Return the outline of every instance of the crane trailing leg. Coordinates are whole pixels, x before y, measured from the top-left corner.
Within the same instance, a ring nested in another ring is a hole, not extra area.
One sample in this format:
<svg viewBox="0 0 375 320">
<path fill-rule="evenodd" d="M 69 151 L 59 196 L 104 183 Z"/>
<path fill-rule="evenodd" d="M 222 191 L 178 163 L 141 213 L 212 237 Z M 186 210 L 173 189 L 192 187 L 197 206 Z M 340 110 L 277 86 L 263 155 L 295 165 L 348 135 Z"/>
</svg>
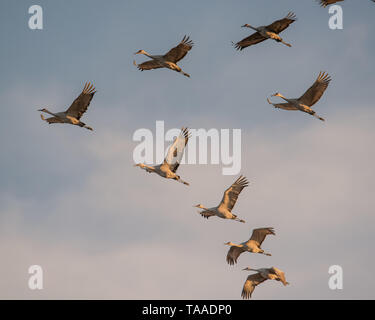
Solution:
<svg viewBox="0 0 375 320">
<path fill-rule="evenodd" d="M 181 179 L 180 176 L 178 176 L 175 178 L 173 179 L 179 182 L 184 184 L 185 185 L 189 186 L 190 184 L 187 182 Z"/>
<path fill-rule="evenodd" d="M 190 78 L 190 75 L 189 74 L 184 72 L 185 71 L 180 70 L 179 72 L 183 74 L 185 76 Z"/>
<path fill-rule="evenodd" d="M 284 40 L 280 40 L 280 42 L 289 47 L 292 47 L 292 45 L 283 41 Z"/>
<path fill-rule="evenodd" d="M 267 256 L 271 256 L 271 254 L 269 253 L 264 252 L 264 250 L 260 251 L 262 252 L 258 252 Z"/>
<path fill-rule="evenodd" d="M 85 128 L 89 130 L 93 131 L 93 128 L 92 128 L 84 123 L 82 122 L 81 121 L 78 125 L 81 127 Z"/>
<path fill-rule="evenodd" d="M 325 121 L 325 119 L 317 115 L 315 111 L 312 111 L 308 113 L 310 114 L 318 119 L 322 121 Z"/>
<path fill-rule="evenodd" d="M 245 221 L 241 219 L 240 219 L 235 215 L 233 213 L 233 215 L 232 219 L 239 222 L 244 223 L 245 223 Z"/>
<path fill-rule="evenodd" d="M 278 42 L 282 43 L 287 46 L 290 47 L 291 47 L 291 44 L 285 42 L 279 35 L 272 33 L 271 32 L 270 37 Z"/>
</svg>

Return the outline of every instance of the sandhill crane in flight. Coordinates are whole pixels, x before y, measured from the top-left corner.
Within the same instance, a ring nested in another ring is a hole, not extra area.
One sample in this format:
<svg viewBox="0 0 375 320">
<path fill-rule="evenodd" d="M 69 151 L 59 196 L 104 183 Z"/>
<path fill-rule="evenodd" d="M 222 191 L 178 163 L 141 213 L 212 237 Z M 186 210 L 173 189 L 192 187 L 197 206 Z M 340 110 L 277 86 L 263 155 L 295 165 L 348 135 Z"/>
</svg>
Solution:
<svg viewBox="0 0 375 320">
<path fill-rule="evenodd" d="M 150 173 L 155 173 L 165 178 L 169 179 L 173 179 L 186 185 L 190 184 L 181 179 L 179 175 L 176 174 L 176 172 L 183 156 L 184 150 L 187 144 L 190 137 L 189 129 L 183 127 L 178 137 L 176 137 L 173 143 L 169 148 L 166 156 L 162 165 L 150 166 L 140 163 L 136 164 L 135 167 L 139 167 L 145 170 Z"/>
<path fill-rule="evenodd" d="M 256 271 L 257 273 L 249 275 L 246 280 L 241 295 L 243 299 L 247 299 L 251 298 L 253 292 L 256 286 L 267 280 L 272 280 L 281 281 L 283 284 L 285 286 L 289 284 L 286 280 L 284 272 L 279 269 L 275 267 L 268 268 L 254 269 L 248 267 L 242 270 L 252 271 Z"/>
<path fill-rule="evenodd" d="M 84 123 L 80 121 L 80 119 L 87 109 L 95 93 L 96 93 L 95 88 L 91 83 L 86 83 L 81 94 L 77 97 L 69 108 L 65 112 L 53 113 L 45 108 L 38 110 L 38 111 L 47 113 L 53 116 L 49 118 L 45 119 L 42 113 L 41 116 L 42 119 L 50 124 L 55 123 L 66 123 L 83 127 L 89 130 L 94 130 L 88 126 Z"/>
<path fill-rule="evenodd" d="M 244 223 L 246 221 L 239 219 L 236 215 L 231 212 L 237 200 L 239 195 L 243 189 L 248 186 L 247 178 L 241 175 L 224 193 L 223 197 L 220 204 L 216 207 L 208 208 L 205 207 L 200 204 L 193 206 L 204 210 L 199 212 L 204 218 L 208 218 L 212 216 L 216 216 L 223 219 L 230 219 Z"/>
<path fill-rule="evenodd" d="M 284 41 L 279 35 L 282 31 L 289 27 L 290 24 L 297 20 L 295 15 L 293 12 L 289 12 L 285 18 L 278 20 L 267 26 L 254 27 L 248 24 L 243 25 L 242 27 L 250 28 L 256 31 L 256 32 L 233 45 L 238 50 L 242 50 L 247 47 L 264 41 L 268 39 L 272 39 L 285 45 L 291 47 L 289 43 L 284 42 Z"/>
<path fill-rule="evenodd" d="M 315 114 L 317 113 L 310 108 L 318 102 L 324 93 L 328 86 L 331 80 L 330 76 L 324 72 L 320 72 L 317 79 L 314 83 L 300 98 L 296 99 L 289 99 L 285 98 L 282 94 L 278 93 L 273 94 L 272 96 L 277 96 L 282 98 L 287 103 L 274 104 L 267 98 L 268 103 L 273 105 L 276 108 L 287 110 L 299 110 L 307 113 L 323 121 L 326 120 Z"/>
<path fill-rule="evenodd" d="M 138 67 L 138 69 L 142 71 L 144 70 L 148 70 L 160 68 L 167 68 L 183 74 L 188 77 L 190 77 L 190 75 L 184 72 L 177 64 L 177 62 L 184 58 L 187 53 L 193 46 L 193 42 L 185 35 L 182 40 L 177 46 L 173 48 L 164 55 L 152 55 L 148 54 L 145 50 L 140 50 L 134 54 L 142 54 L 152 59 L 152 60 L 147 61 L 137 65 L 135 61 L 133 61 L 134 65 Z"/>
<path fill-rule="evenodd" d="M 272 227 L 268 227 L 266 228 L 262 228 L 254 229 L 252 233 L 251 238 L 247 241 L 240 244 L 236 244 L 229 242 L 224 244 L 231 246 L 227 254 L 226 260 L 230 265 L 234 265 L 237 261 L 237 260 L 241 253 L 245 252 L 249 252 L 263 254 L 271 257 L 271 254 L 265 252 L 261 249 L 261 245 L 267 235 L 276 235 Z"/>
</svg>

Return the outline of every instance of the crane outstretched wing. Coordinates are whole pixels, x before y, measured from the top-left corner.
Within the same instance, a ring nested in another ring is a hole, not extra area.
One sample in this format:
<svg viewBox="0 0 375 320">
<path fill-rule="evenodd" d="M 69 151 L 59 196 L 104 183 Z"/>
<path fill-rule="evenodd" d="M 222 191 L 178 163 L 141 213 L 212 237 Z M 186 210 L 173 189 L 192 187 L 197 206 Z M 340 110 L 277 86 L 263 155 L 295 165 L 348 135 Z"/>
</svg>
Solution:
<svg viewBox="0 0 375 320">
<path fill-rule="evenodd" d="M 332 4 L 343 1 L 345 0 L 317 0 L 323 8 L 324 7 L 325 7 Z"/>
<path fill-rule="evenodd" d="M 236 43 L 233 43 L 233 44 L 235 48 L 236 49 L 240 51 L 247 47 L 261 42 L 267 39 L 260 34 L 261 33 L 256 32 L 251 35 L 247 37 Z"/>
<path fill-rule="evenodd" d="M 95 88 L 90 82 L 86 83 L 80 95 L 76 98 L 72 104 L 67 110 L 67 115 L 75 118 L 79 120 L 86 111 L 87 110 L 94 95 L 96 93 Z"/>
<path fill-rule="evenodd" d="M 137 64 L 134 60 L 133 63 L 136 67 L 137 66 L 138 69 L 142 71 L 144 70 L 148 70 L 160 68 L 164 67 L 160 64 L 160 63 L 155 60 L 150 60 L 145 62 L 144 62 L 140 64 Z"/>
<path fill-rule="evenodd" d="M 260 273 L 254 273 L 256 274 L 249 275 L 246 280 L 244 285 L 243 288 L 241 296 L 244 299 L 250 299 L 254 290 L 256 286 L 267 280 L 267 279 L 263 277 Z"/>
<path fill-rule="evenodd" d="M 271 268 L 273 273 L 277 275 L 280 280 L 283 284 L 285 286 L 289 284 L 286 280 L 285 275 L 283 271 L 275 267 L 273 267 Z"/>
<path fill-rule="evenodd" d="M 163 164 L 167 164 L 172 172 L 176 172 L 182 159 L 185 147 L 187 145 L 190 135 L 189 129 L 185 128 L 182 128 L 179 136 L 175 138 L 174 142 L 173 143 L 170 147 L 169 149 L 166 157 Z"/>
<path fill-rule="evenodd" d="M 249 241 L 253 241 L 257 242 L 260 247 L 262 243 L 263 242 L 267 235 L 275 235 L 274 229 L 272 227 L 268 227 L 266 228 L 258 228 L 253 230 L 251 237 L 249 240 Z"/>
<path fill-rule="evenodd" d="M 43 118 L 45 117 L 41 114 L 40 117 L 41 115 L 41 119 L 49 123 L 49 124 L 56 123 L 63 123 L 63 122 L 60 118 L 56 117 Z"/>
<path fill-rule="evenodd" d="M 249 183 L 246 177 L 245 177 L 241 175 L 224 193 L 222 200 L 219 206 L 224 207 L 231 211 L 236 203 L 237 200 L 239 195 L 243 189 L 243 188 L 247 187 Z"/>
<path fill-rule="evenodd" d="M 177 46 L 173 48 L 163 56 L 164 59 L 171 62 L 176 63 L 182 59 L 184 58 L 188 51 L 192 49 L 193 45 L 193 43 L 188 36 L 185 35 L 182 40 Z"/>
<path fill-rule="evenodd" d="M 331 80 L 330 76 L 326 73 L 324 72 L 320 72 L 318 77 L 314 83 L 299 99 L 300 103 L 304 104 L 311 107 L 312 106 L 321 98 L 328 86 Z"/>
<path fill-rule="evenodd" d="M 227 254 L 226 260 L 229 265 L 233 265 L 238 262 L 237 261 L 237 260 L 240 255 L 240 254 L 244 252 L 244 249 L 232 245 Z"/>
<path fill-rule="evenodd" d="M 267 26 L 266 27 L 268 30 L 277 34 L 288 28 L 290 24 L 291 24 L 297 20 L 296 16 L 293 12 L 289 12 L 285 18 L 278 20 Z"/>
<path fill-rule="evenodd" d="M 215 216 L 215 213 L 212 212 L 208 210 L 205 210 L 198 212 L 201 216 L 208 219 L 209 217 L 214 216 Z"/>
<path fill-rule="evenodd" d="M 279 104 L 272 103 L 269 99 L 268 97 L 267 99 L 268 103 L 273 105 L 276 108 L 278 108 L 286 110 L 299 110 L 299 109 L 295 107 L 292 103 L 277 103 Z"/>
<path fill-rule="evenodd" d="M 277 108 L 278 108 L 286 110 L 299 110 L 299 109 L 295 107 L 295 106 L 290 103 L 281 103 L 277 104 L 272 104 Z"/>
</svg>

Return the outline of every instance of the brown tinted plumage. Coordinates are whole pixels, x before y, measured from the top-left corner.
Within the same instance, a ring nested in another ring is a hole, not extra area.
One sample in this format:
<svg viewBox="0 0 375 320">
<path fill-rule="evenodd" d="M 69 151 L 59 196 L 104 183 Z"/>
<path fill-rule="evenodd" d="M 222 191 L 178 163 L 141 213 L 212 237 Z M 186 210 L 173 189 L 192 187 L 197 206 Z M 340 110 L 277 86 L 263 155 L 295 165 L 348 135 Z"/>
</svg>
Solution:
<svg viewBox="0 0 375 320">
<path fill-rule="evenodd" d="M 261 246 L 262 242 L 263 242 L 267 235 L 275 235 L 274 229 L 272 227 L 268 227 L 266 228 L 262 228 L 254 229 L 250 238 L 249 241 L 254 241 L 259 245 L 257 246 Z"/>
<path fill-rule="evenodd" d="M 241 296 L 244 299 L 250 299 L 254 290 L 256 286 L 267 280 L 267 279 L 263 277 L 260 273 L 254 273 L 256 274 L 249 275 L 246 280 L 244 285 L 243 288 Z"/>
<path fill-rule="evenodd" d="M 249 183 L 247 179 L 245 177 L 241 175 L 224 193 L 220 206 L 222 206 L 227 207 L 230 212 L 233 208 L 237 200 L 239 195 L 243 189 L 243 188 L 247 187 Z"/>
<path fill-rule="evenodd" d="M 273 268 L 270 268 L 270 273 L 271 275 L 275 275 L 275 277 L 273 277 L 274 280 L 281 281 L 283 284 L 285 286 L 289 284 L 290 283 L 286 281 L 285 275 L 283 271 L 275 267 L 271 267 Z"/>
<path fill-rule="evenodd" d="M 74 101 L 70 107 L 66 110 L 67 115 L 76 118 L 78 121 L 87 110 L 94 95 L 96 93 L 95 88 L 91 83 L 86 83 L 81 93 Z"/>
<path fill-rule="evenodd" d="M 188 36 L 185 35 L 179 45 L 173 48 L 163 56 L 166 61 L 170 61 L 171 62 L 176 63 L 182 59 L 186 56 L 187 52 L 191 50 L 193 46 L 193 43 Z"/>
<path fill-rule="evenodd" d="M 262 27 L 260 28 L 264 28 L 268 31 L 278 34 L 288 28 L 290 24 L 297 20 L 296 16 L 293 12 L 289 12 L 285 18 L 275 21 L 271 24 L 267 26 Z M 251 35 L 234 44 L 233 42 L 234 47 L 238 50 L 242 50 L 247 47 L 253 45 L 257 44 L 263 41 L 269 39 L 258 32 L 256 32 Z"/>
<path fill-rule="evenodd" d="M 278 34 L 288 28 L 290 24 L 291 24 L 297 20 L 296 16 L 293 12 L 289 12 L 285 18 L 278 20 L 267 26 L 266 27 L 268 30 L 277 34 Z"/>
<path fill-rule="evenodd" d="M 299 110 L 303 112 L 307 113 L 317 118 L 322 121 L 325 121 L 325 119 L 319 116 L 311 107 L 317 103 L 320 99 L 329 85 L 331 78 L 328 74 L 324 72 L 320 72 L 316 80 L 310 88 L 299 98 L 287 98 L 278 92 L 271 96 L 277 96 L 281 98 L 287 102 L 285 103 L 274 104 L 267 98 L 268 103 L 273 105 L 276 108 L 280 108 L 286 110 Z"/>
<path fill-rule="evenodd" d="M 163 67 L 158 61 L 154 60 L 150 60 L 145 62 L 144 62 L 140 64 L 136 64 L 134 60 L 133 63 L 133 64 L 137 66 L 138 69 L 142 71 L 145 70 L 157 69 L 158 68 L 163 68 Z"/>
<path fill-rule="evenodd" d="M 299 102 L 306 105 L 311 107 L 312 106 L 317 102 L 318 102 L 321 97 L 327 88 L 331 80 L 330 76 L 326 73 L 324 72 L 320 72 L 317 79 L 316 80 L 312 86 L 299 98 Z"/>
<path fill-rule="evenodd" d="M 251 298 L 251 296 L 256 286 L 266 280 L 273 280 L 282 282 L 284 286 L 290 284 L 286 280 L 285 275 L 283 271 L 275 267 L 268 268 L 254 269 L 248 267 L 243 270 L 253 271 L 257 272 L 255 274 L 249 275 L 245 283 L 242 291 L 242 295 L 241 295 L 243 299 L 247 299 Z"/>
<path fill-rule="evenodd" d="M 234 44 L 233 42 L 233 44 L 236 49 L 240 51 L 247 47 L 261 42 L 266 40 L 268 38 L 263 37 L 260 33 L 256 32 L 251 35 Z"/>
<path fill-rule="evenodd" d="M 273 104 L 275 107 L 276 108 L 280 108 L 286 110 L 300 110 L 292 104 L 290 103 L 280 103 L 276 104 L 271 102 L 268 97 L 267 100 L 269 104 Z"/>
<path fill-rule="evenodd" d="M 203 217 L 208 219 L 209 217 L 214 216 L 215 216 L 215 213 L 212 212 L 208 210 L 203 210 L 205 211 L 200 211 L 199 214 Z"/>
<path fill-rule="evenodd" d="M 261 247 L 262 244 L 267 235 L 275 235 L 274 229 L 271 226 L 266 228 L 258 228 L 253 230 L 252 233 L 251 238 L 247 241 L 237 245 L 231 242 L 225 244 L 231 246 L 227 254 L 226 260 L 230 265 L 234 265 L 237 261 L 240 255 L 244 252 L 260 253 L 265 255 L 270 256 L 271 254 L 265 252 Z"/>
<path fill-rule="evenodd" d="M 228 251 L 227 255 L 226 260 L 229 265 L 233 265 L 237 263 L 238 257 L 245 251 L 243 248 L 234 246 L 231 246 L 231 247 Z"/>
<path fill-rule="evenodd" d="M 327 6 L 335 3 L 345 1 L 343 0 L 317 0 L 320 4 L 322 7 L 326 7 Z"/>
<path fill-rule="evenodd" d="M 142 54 L 152 59 L 151 61 L 147 61 L 140 64 L 137 64 L 134 60 L 133 63 L 140 71 L 161 68 L 166 68 L 180 73 L 187 77 L 190 77 L 190 75 L 182 70 L 177 64 L 177 62 L 184 58 L 189 50 L 193 47 L 193 43 L 188 36 L 185 35 L 180 43 L 175 47 L 170 50 L 164 55 L 151 55 L 144 50 L 140 50 L 134 54 Z"/>
</svg>

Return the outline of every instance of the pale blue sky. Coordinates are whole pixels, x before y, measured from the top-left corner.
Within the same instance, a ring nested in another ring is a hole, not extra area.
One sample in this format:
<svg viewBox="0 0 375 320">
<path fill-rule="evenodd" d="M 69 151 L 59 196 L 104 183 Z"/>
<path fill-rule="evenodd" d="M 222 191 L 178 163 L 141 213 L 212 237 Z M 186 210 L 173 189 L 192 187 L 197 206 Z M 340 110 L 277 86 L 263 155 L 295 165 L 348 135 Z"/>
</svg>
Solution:
<svg viewBox="0 0 375 320">
<path fill-rule="evenodd" d="M 288 288 L 266 283 L 255 290 L 254 298 L 324 298 L 375 298 L 372 278 L 365 283 L 356 281 L 359 272 L 370 274 L 373 259 L 374 159 L 373 98 L 375 65 L 374 58 L 375 4 L 369 1 L 346 0 L 342 5 L 344 12 L 344 30 L 328 29 L 328 9 L 321 8 L 314 0 L 158 1 L 20 1 L 2 0 L 0 10 L 4 13 L 0 23 L 1 52 L 0 100 L 3 112 L 0 121 L 1 170 L 0 187 L 0 253 L 3 258 L 0 298 L 179 298 L 238 299 L 246 276 L 241 270 L 244 266 L 263 267 L 274 265 L 284 270 L 292 285 Z M 192 183 L 190 188 L 146 174 L 132 167 L 133 133 L 140 128 L 154 129 L 156 120 L 165 120 L 166 129 L 187 126 L 194 128 L 241 128 L 243 133 L 242 173 L 253 183 L 240 197 L 235 211 L 249 222 L 245 226 L 225 221 L 200 219 L 192 205 L 200 203 L 212 206 L 221 199 L 224 190 L 236 177 L 221 176 L 221 166 L 181 166 L 181 176 Z M 277 90 L 290 97 L 297 97 L 311 85 L 321 69 L 333 76 L 330 86 L 315 109 L 328 121 L 323 123 L 306 114 L 274 110 L 265 99 Z M 87 81 L 92 81 L 98 91 L 83 119 L 95 132 L 71 126 L 48 126 L 40 120 L 37 108 L 46 107 L 57 112 L 67 108 Z M 180 64 L 190 79 L 168 70 L 138 71 L 131 62 L 145 59 L 132 54 L 142 48 L 154 55 L 164 53 L 179 42 L 186 33 L 196 44 Z M 265 25 L 286 15 L 293 10 L 299 19 L 281 35 L 293 48 L 267 41 L 238 53 L 230 43 L 251 34 L 242 24 Z M 229 268 L 225 263 L 226 241 L 240 242 L 247 239 L 252 228 L 274 225 L 277 236 L 266 240 L 262 245 L 274 254 L 271 258 L 248 255 L 241 256 L 239 265 Z M 27 290 L 27 269 L 30 264 L 41 264 L 46 274 L 45 288 L 41 293 Z M 328 266 L 341 263 L 346 278 L 342 293 L 328 290 Z M 42 5 L 44 12 L 44 31 L 28 30 L 28 7 L 35 4 Z M 184 292 L 174 292 L 182 275 L 190 281 Z"/>
</svg>

